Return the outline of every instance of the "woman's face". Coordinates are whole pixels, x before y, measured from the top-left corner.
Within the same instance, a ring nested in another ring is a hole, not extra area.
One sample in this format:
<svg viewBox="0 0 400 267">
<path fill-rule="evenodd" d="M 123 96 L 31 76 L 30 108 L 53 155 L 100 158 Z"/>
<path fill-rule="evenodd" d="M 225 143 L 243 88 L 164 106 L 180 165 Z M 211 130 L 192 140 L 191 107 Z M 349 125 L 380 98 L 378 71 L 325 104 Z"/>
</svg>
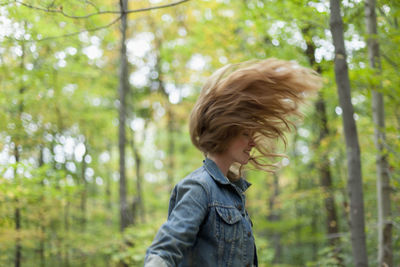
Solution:
<svg viewBox="0 0 400 267">
<path fill-rule="evenodd" d="M 251 131 L 245 130 L 238 134 L 239 135 L 232 139 L 232 140 L 225 153 L 224 153 L 227 158 L 228 161 L 229 159 L 232 163 L 236 162 L 242 165 L 247 164 L 250 158 L 251 149 L 256 145 L 253 138 L 253 134 Z"/>
</svg>

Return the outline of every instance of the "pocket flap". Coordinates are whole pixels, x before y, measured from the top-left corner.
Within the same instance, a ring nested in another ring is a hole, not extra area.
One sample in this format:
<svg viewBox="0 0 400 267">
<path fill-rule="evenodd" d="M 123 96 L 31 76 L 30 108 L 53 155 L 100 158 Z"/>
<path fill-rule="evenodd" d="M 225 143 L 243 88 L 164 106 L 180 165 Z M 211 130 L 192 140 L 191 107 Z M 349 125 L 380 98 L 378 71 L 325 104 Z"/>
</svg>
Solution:
<svg viewBox="0 0 400 267">
<path fill-rule="evenodd" d="M 234 224 L 238 222 L 242 219 L 241 213 L 235 208 L 216 207 L 216 210 L 218 214 L 222 219 L 225 223 L 230 224 Z"/>
</svg>

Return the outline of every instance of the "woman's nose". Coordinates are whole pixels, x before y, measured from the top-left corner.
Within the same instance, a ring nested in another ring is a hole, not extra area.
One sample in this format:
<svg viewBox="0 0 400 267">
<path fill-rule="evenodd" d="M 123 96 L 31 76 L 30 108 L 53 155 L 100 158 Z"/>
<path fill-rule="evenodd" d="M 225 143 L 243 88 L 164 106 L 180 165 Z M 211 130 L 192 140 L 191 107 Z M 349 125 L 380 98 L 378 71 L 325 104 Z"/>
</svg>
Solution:
<svg viewBox="0 0 400 267">
<path fill-rule="evenodd" d="M 250 138 L 249 142 L 249 146 L 254 147 L 256 145 L 253 138 Z"/>
</svg>

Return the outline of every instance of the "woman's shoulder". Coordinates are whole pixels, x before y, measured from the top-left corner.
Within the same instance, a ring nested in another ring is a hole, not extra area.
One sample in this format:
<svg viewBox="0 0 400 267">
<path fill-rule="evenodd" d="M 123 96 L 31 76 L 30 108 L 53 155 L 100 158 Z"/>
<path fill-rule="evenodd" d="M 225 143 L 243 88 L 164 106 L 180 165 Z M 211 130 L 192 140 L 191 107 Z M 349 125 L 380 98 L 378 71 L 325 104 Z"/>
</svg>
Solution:
<svg viewBox="0 0 400 267">
<path fill-rule="evenodd" d="M 177 187 L 184 187 L 188 185 L 198 185 L 202 187 L 208 192 L 209 192 L 214 182 L 212 178 L 209 173 L 205 170 L 204 166 L 201 166 L 201 167 L 195 170 L 189 174 L 184 178 L 177 184 Z"/>
</svg>

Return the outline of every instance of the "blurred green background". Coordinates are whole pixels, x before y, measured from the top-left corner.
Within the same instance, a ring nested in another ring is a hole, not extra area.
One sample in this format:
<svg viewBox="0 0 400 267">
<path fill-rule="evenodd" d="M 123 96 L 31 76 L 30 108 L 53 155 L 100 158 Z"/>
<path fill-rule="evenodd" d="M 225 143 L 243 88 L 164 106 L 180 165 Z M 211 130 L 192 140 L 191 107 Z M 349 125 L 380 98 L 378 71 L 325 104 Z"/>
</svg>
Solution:
<svg viewBox="0 0 400 267">
<path fill-rule="evenodd" d="M 346 151 L 334 72 L 334 49 L 329 28 L 329 1 L 285 0 L 216 0 L 187 1 L 173 6 L 128 14 L 124 29 L 118 0 L 1 0 L 0 5 L 0 266 L 142 266 L 146 250 L 160 225 L 166 220 L 169 196 L 174 184 L 202 164 L 203 155 L 192 146 L 188 132 L 188 116 L 204 81 L 213 71 L 225 64 L 272 57 L 295 61 L 318 70 L 324 78 L 324 86 L 320 94 L 304 106 L 304 120 L 296 122 L 296 129 L 287 135 L 288 145 L 277 144 L 278 151 L 287 154 L 288 158 L 279 159 L 282 168 L 274 174 L 251 170 L 246 171 L 246 177 L 253 184 L 247 192 L 247 209 L 253 220 L 260 266 L 354 266 L 351 246 Z M 376 159 L 378 152 L 374 144 L 372 93 L 374 88 L 384 95 L 386 140 L 383 148 L 387 156 L 391 190 L 391 209 L 393 266 L 400 264 L 400 77 L 399 73 L 400 51 L 400 2 L 387 0 L 377 2 L 378 41 L 380 46 L 381 72 L 369 68 L 364 8 L 365 2 L 358 0 L 342 1 L 342 11 L 354 110 L 361 150 L 367 247 L 370 266 L 377 266 L 378 236 L 378 219 Z M 129 0 L 127 9 L 131 11 L 173 3 L 155 0 L 149 1 Z M 121 129 L 124 129 L 125 183 L 121 184 Z M 121 52 L 122 28 L 126 34 L 126 53 Z M 324 185 L 323 171 L 330 172 L 331 185 Z M 123 99 L 119 93 L 121 82 L 129 89 Z M 124 204 L 125 225 L 121 225 L 121 200 Z M 128 67 L 122 79 L 120 73 L 125 59 Z M 323 120 L 317 103 L 325 106 Z M 329 207 L 324 203 L 329 198 L 334 205 Z M 336 220 L 328 219 L 334 209 Z M 126 191 L 121 199 L 121 185 Z"/>
</svg>

